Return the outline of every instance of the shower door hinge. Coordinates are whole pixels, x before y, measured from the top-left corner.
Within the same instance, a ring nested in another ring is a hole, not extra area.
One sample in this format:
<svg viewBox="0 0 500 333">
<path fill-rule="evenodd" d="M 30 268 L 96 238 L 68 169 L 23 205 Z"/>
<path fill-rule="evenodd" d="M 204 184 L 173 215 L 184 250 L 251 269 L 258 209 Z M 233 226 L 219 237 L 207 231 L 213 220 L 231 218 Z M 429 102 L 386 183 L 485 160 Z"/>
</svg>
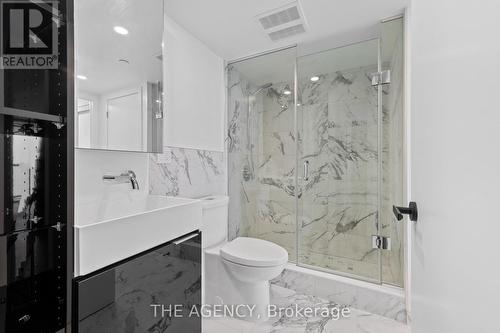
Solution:
<svg viewBox="0 0 500 333">
<path fill-rule="evenodd" d="M 384 70 L 384 71 L 373 73 L 372 72 L 371 84 L 372 86 L 376 86 L 380 85 L 389 84 L 391 81 L 391 71 L 389 70 Z"/>
<path fill-rule="evenodd" d="M 378 235 L 373 235 L 372 238 L 372 248 L 375 249 L 391 250 L 391 240 L 389 237 L 385 237 Z"/>
</svg>

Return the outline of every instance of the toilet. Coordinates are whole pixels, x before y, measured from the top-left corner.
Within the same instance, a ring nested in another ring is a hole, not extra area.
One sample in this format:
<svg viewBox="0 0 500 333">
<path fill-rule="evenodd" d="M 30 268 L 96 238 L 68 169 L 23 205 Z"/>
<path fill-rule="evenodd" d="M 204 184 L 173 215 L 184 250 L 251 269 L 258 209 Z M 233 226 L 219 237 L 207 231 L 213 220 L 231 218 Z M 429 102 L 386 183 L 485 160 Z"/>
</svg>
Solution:
<svg viewBox="0 0 500 333">
<path fill-rule="evenodd" d="M 203 264 L 203 304 L 214 305 L 229 305 L 224 308 L 235 310 L 233 316 L 239 319 L 254 321 L 264 321 L 268 319 L 268 307 L 270 300 L 270 280 L 278 276 L 283 270 L 288 261 L 288 254 L 285 249 L 274 243 L 259 239 L 247 237 L 239 237 L 231 241 L 227 241 L 228 209 L 228 196 L 211 196 L 203 198 L 202 241 L 204 259 Z M 249 307 L 241 306 L 235 311 L 236 305 L 248 305 Z"/>
</svg>

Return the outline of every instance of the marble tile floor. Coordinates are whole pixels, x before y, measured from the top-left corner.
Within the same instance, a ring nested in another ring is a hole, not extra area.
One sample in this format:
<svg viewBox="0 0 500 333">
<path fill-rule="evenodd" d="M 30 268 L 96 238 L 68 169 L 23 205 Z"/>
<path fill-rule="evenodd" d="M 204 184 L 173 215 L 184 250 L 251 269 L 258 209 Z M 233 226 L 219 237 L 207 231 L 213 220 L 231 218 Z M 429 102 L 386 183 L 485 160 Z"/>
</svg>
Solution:
<svg viewBox="0 0 500 333">
<path fill-rule="evenodd" d="M 273 318 L 266 322 L 260 323 L 255 323 L 232 318 L 214 318 L 204 319 L 203 324 L 203 333 L 410 333 L 409 327 L 399 322 L 377 315 L 351 308 L 350 317 L 336 320 L 332 318 L 314 317 L 309 318 L 301 317 L 294 317 L 288 318 L 284 316 L 280 318 Z M 281 307 L 291 307 L 297 304 L 300 306 L 333 306 L 336 305 L 320 298 L 296 293 L 295 291 L 274 285 L 271 286 L 271 303 Z"/>
</svg>

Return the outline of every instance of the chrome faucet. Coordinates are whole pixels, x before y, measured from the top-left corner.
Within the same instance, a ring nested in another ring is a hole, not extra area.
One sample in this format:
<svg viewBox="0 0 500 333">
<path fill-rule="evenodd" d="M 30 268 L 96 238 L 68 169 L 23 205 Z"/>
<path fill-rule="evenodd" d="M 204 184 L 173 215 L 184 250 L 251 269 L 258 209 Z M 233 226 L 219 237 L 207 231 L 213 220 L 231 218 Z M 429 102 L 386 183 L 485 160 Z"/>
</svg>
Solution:
<svg viewBox="0 0 500 333">
<path fill-rule="evenodd" d="M 131 183 L 132 189 L 137 190 L 139 190 L 139 185 L 136 176 L 135 172 L 131 170 L 129 170 L 119 175 L 104 175 L 102 179 L 103 179 L 104 182 L 114 184 L 127 183 Z"/>
</svg>

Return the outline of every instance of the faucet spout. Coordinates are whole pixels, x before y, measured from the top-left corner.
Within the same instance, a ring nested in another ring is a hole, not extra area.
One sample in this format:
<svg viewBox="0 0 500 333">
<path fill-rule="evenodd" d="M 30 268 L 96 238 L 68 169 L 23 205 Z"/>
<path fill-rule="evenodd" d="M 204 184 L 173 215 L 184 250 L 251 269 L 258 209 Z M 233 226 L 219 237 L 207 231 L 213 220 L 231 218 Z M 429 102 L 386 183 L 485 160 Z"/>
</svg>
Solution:
<svg viewBox="0 0 500 333">
<path fill-rule="evenodd" d="M 132 189 L 139 190 L 139 185 L 136 176 L 135 172 L 131 170 L 129 170 L 128 173 L 130 180 L 132 188 Z"/>
<path fill-rule="evenodd" d="M 139 190 L 139 185 L 135 172 L 131 170 L 127 170 L 129 171 L 124 172 L 119 175 L 104 175 L 103 177 L 103 181 L 107 183 L 117 184 L 126 183 L 130 183 L 133 190 Z"/>
<path fill-rule="evenodd" d="M 129 170 L 127 171 L 131 184 L 133 190 L 139 190 L 139 185 L 136 176 L 135 172 L 131 170 Z"/>
</svg>

